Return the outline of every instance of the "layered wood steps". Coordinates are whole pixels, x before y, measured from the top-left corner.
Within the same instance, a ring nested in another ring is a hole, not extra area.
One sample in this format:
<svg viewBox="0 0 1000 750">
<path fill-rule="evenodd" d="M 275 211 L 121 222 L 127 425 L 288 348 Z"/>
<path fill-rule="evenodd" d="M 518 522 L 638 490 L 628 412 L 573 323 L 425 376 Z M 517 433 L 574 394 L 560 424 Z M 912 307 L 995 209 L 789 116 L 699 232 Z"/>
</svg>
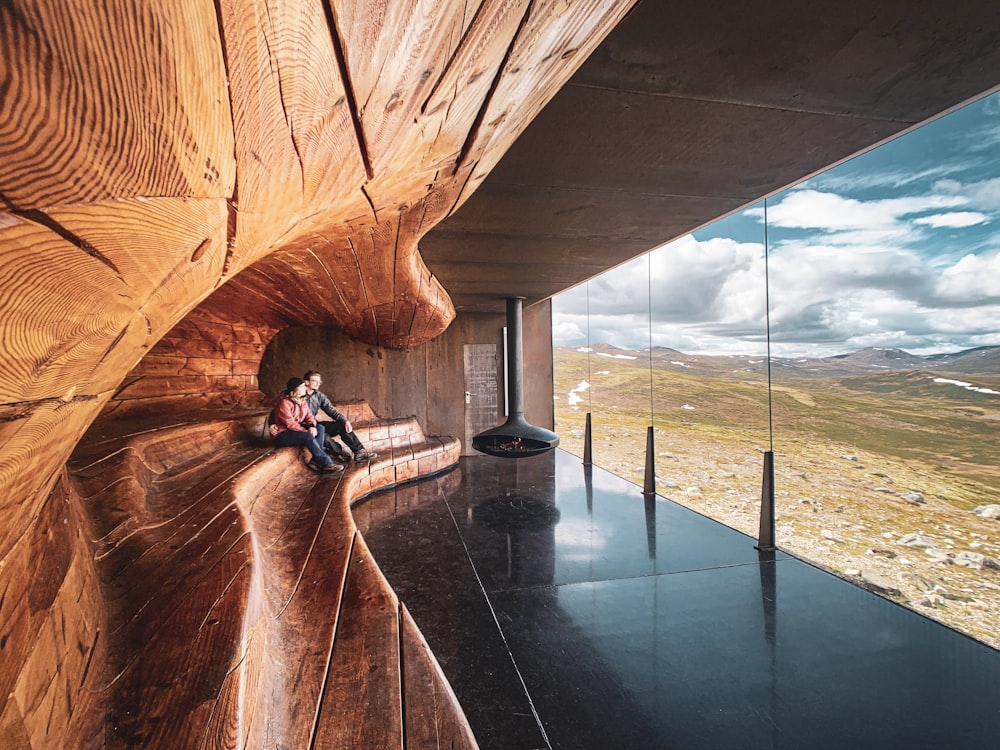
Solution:
<svg viewBox="0 0 1000 750">
<path fill-rule="evenodd" d="M 68 468 L 90 524 L 96 566 L 103 593 L 107 662 L 94 666 L 107 717 L 100 736 L 81 741 L 81 746 L 176 748 L 475 748 L 476 742 L 454 695 L 412 619 L 382 576 L 351 516 L 350 505 L 373 491 L 445 470 L 456 463 L 461 449 L 456 439 L 425 437 L 414 419 L 378 420 L 365 403 L 344 406 L 363 442 L 380 457 L 337 474 L 319 475 L 306 469 L 303 448 L 276 448 L 260 438 L 265 414 L 157 425 L 130 432 L 96 431 L 82 441 Z"/>
</svg>

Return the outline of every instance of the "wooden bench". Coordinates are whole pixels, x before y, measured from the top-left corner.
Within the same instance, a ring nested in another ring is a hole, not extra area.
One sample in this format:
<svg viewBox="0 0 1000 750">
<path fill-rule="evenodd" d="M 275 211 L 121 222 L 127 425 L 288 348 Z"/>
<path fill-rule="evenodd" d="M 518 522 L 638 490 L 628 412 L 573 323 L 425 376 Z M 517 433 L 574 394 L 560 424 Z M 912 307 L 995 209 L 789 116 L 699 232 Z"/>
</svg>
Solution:
<svg viewBox="0 0 1000 750">
<path fill-rule="evenodd" d="M 68 468 L 91 527 L 96 568 L 104 594 L 107 663 L 94 666 L 107 715 L 103 736 L 81 744 L 112 747 L 215 748 L 475 748 L 476 742 L 453 693 L 413 621 L 382 576 L 351 516 L 350 505 L 373 491 L 445 470 L 457 463 L 461 447 L 456 439 L 426 437 L 413 418 L 378 420 L 365 403 L 343 407 L 366 446 L 380 454 L 375 461 L 349 465 L 343 473 L 319 475 L 306 469 L 304 448 L 276 448 L 260 439 L 265 414 L 145 426 L 138 432 L 103 424 L 82 440 Z"/>
</svg>

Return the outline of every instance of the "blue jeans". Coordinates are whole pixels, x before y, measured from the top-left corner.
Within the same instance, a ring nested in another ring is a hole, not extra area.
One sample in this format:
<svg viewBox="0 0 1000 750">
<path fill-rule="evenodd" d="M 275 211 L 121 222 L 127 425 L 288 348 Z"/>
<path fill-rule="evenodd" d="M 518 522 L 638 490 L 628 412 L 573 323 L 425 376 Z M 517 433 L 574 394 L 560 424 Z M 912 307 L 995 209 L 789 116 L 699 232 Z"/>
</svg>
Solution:
<svg viewBox="0 0 1000 750">
<path fill-rule="evenodd" d="M 285 430 L 279 433 L 274 439 L 275 444 L 280 447 L 305 445 L 318 463 L 323 466 L 331 465 L 332 460 L 324 451 L 323 446 L 325 439 L 325 429 L 321 423 L 317 428 L 317 435 L 313 436 L 309 431 L 302 432 L 293 430 Z"/>
</svg>

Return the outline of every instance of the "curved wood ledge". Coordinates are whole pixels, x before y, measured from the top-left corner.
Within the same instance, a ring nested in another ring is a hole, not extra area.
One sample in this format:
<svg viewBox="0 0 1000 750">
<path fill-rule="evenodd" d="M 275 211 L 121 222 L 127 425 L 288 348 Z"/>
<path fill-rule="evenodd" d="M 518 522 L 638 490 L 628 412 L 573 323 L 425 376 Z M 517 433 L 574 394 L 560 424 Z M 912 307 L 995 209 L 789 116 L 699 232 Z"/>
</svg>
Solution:
<svg viewBox="0 0 1000 750">
<path fill-rule="evenodd" d="M 350 506 L 370 492 L 454 467 L 461 451 L 458 439 L 426 437 L 414 418 L 378 420 L 365 403 L 343 405 L 364 443 L 380 457 L 333 475 L 317 475 L 306 468 L 304 449 L 277 449 L 261 439 L 264 414 L 155 426 L 123 436 L 105 426 L 82 441 L 68 467 L 75 491 L 87 518 L 103 600 L 108 658 L 91 682 L 107 720 L 96 737 L 79 738 L 78 746 L 193 748 L 341 748 L 404 747 L 411 748 L 477 748 L 477 744 L 451 688 L 415 624 L 382 575 L 351 515 Z"/>
</svg>

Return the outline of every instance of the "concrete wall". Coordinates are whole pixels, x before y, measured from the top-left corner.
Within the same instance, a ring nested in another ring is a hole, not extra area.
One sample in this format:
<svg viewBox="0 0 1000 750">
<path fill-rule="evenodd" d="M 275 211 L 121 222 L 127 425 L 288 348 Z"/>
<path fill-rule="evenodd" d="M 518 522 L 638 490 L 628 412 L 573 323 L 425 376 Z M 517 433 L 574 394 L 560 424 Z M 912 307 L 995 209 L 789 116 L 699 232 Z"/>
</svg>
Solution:
<svg viewBox="0 0 1000 750">
<path fill-rule="evenodd" d="M 463 348 L 465 344 L 496 344 L 498 352 L 498 381 L 500 388 L 498 423 L 502 420 L 502 328 L 506 323 L 504 314 L 460 314 L 445 333 L 428 343 L 409 351 L 392 350 L 352 341 L 337 329 L 316 327 L 284 329 L 273 338 L 263 354 L 258 378 L 260 389 L 270 397 L 276 397 L 290 376 L 301 376 L 306 370 L 315 369 L 323 373 L 325 393 L 336 402 L 366 400 L 380 417 L 415 416 L 427 435 L 453 435 L 463 440 L 463 456 L 471 452 L 464 439 L 465 409 Z M 554 422 L 552 379 L 551 308 L 548 300 L 523 310 L 524 392 L 525 417 L 532 423 L 552 430 Z"/>
</svg>

